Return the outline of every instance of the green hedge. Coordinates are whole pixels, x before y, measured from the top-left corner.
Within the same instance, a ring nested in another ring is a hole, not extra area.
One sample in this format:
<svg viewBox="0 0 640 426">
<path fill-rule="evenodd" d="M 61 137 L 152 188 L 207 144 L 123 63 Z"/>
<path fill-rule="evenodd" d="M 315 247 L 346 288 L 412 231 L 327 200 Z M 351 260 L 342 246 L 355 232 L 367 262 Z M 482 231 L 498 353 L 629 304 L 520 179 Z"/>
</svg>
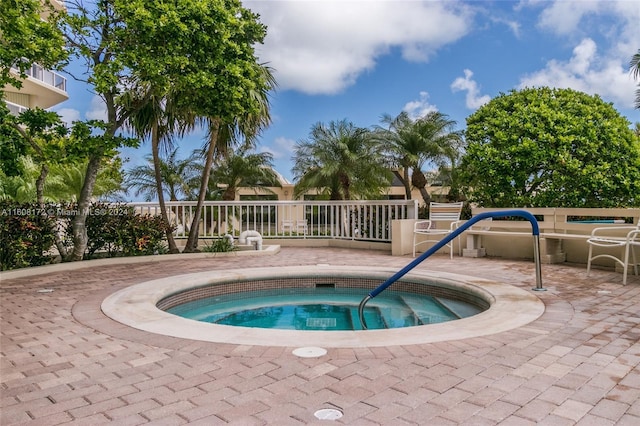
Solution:
<svg viewBox="0 0 640 426">
<path fill-rule="evenodd" d="M 35 203 L 20 204 L 3 200 L 0 204 L 0 255 L 1 269 L 6 270 L 51 263 L 56 256 L 50 254 L 57 251 L 54 246 L 56 229 L 60 229 L 62 240 L 68 245 L 71 240 L 71 221 L 78 210 L 74 204 L 60 205 L 48 205 L 42 208 Z M 94 203 L 90 207 L 86 222 L 88 242 L 85 258 L 146 255 L 167 253 L 165 238 L 167 230 L 174 229 L 165 223 L 160 216 L 142 215 L 136 214 L 132 208 L 124 204 Z"/>
<path fill-rule="evenodd" d="M 108 257 L 146 255 L 167 253 L 167 249 L 164 241 L 168 226 L 160 216 L 144 215 L 136 214 L 133 208 L 123 204 L 93 203 L 86 224 L 89 243 L 87 249 L 87 258 L 94 258 L 97 253 L 103 253 Z"/>
<path fill-rule="evenodd" d="M 53 256 L 50 251 L 55 241 L 55 219 L 49 215 L 35 204 L 0 201 L 0 270 L 6 270 L 31 266 L 43 265 L 52 262 Z"/>
</svg>

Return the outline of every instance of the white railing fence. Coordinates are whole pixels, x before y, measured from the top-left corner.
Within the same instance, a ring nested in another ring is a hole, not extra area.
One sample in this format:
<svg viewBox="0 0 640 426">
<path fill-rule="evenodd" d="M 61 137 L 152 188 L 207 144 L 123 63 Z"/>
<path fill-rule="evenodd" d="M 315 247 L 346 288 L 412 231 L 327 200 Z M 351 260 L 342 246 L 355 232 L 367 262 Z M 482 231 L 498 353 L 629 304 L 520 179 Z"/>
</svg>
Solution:
<svg viewBox="0 0 640 426">
<path fill-rule="evenodd" d="M 66 92 L 66 78 L 60 74 L 53 71 L 47 69 L 38 64 L 34 63 L 31 67 L 25 70 L 25 74 L 46 84 Z M 14 67 L 11 68 L 17 73 L 19 73 L 18 69 Z"/>
<path fill-rule="evenodd" d="M 201 212 L 199 226 L 199 238 L 216 238 L 228 234 L 237 236 L 244 231 L 251 230 L 259 232 L 263 238 L 335 238 L 387 242 L 391 242 L 391 221 L 395 219 L 416 219 L 418 214 L 418 200 L 381 200 L 379 201 L 236 201 L 232 202 L 216 201 L 205 202 Z M 195 201 L 166 202 L 170 222 L 176 226 L 175 237 L 186 238 L 193 219 L 196 205 Z M 140 202 L 127 203 L 139 214 L 161 215 L 158 203 Z"/>
<path fill-rule="evenodd" d="M 26 71 L 26 74 L 44 83 L 59 89 L 66 92 L 66 78 L 59 74 L 53 71 L 47 69 L 37 64 L 33 64 L 31 68 Z"/>
</svg>

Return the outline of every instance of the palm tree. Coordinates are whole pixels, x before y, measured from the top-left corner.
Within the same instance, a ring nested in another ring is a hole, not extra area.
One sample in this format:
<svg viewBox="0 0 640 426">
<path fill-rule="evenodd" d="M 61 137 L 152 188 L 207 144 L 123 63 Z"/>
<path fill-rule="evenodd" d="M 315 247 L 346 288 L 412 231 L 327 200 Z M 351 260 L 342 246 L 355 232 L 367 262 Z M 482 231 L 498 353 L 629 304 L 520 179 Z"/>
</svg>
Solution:
<svg viewBox="0 0 640 426">
<path fill-rule="evenodd" d="M 117 101 L 121 109 L 128 112 L 126 126 L 141 138 L 151 138 L 151 153 L 156 189 L 155 193 L 158 199 L 162 217 L 165 223 L 170 223 L 164 197 L 162 162 L 160 155 L 161 143 L 169 150 L 173 142 L 173 137 L 177 134 L 183 134 L 189 129 L 193 128 L 195 119 L 189 110 L 177 108 L 174 100 L 180 95 L 170 90 L 164 90 L 145 83 L 140 83 L 133 90 L 125 92 Z M 179 253 L 171 229 L 167 228 L 167 240 L 170 253 Z"/>
<path fill-rule="evenodd" d="M 428 180 L 422 168 L 427 164 L 431 163 L 442 166 L 458 151 L 456 147 L 461 145 L 461 133 L 453 130 L 456 122 L 449 119 L 447 115 L 439 112 L 431 112 L 420 118 L 412 120 L 407 112 L 402 112 L 395 118 L 385 114 L 381 120 L 386 127 L 377 126 L 375 130 L 376 138 L 383 141 L 389 154 L 388 161 L 396 167 L 402 169 L 402 179 L 407 197 L 411 198 L 410 183 L 413 187 L 418 188 L 424 201 L 428 205 L 432 199 L 426 188 Z"/>
<path fill-rule="evenodd" d="M 37 197 L 36 184 L 40 170 L 39 166 L 35 163 L 31 157 L 19 157 L 18 163 L 21 169 L 21 174 L 14 176 L 6 176 L 0 168 L 0 200 L 11 200 L 20 203 L 24 203 L 36 201 Z M 42 202 L 49 202 L 46 196 L 42 196 Z"/>
<path fill-rule="evenodd" d="M 222 196 L 222 200 L 227 201 L 231 201 L 235 200 L 237 192 L 240 187 L 244 187 L 253 189 L 257 191 L 272 192 L 265 187 L 270 186 L 280 186 L 277 173 L 273 171 L 272 155 L 266 152 L 258 153 L 252 153 L 253 146 L 245 145 L 236 151 L 229 151 L 227 155 L 217 160 L 214 165 L 210 178 L 210 182 L 215 185 L 225 187 Z"/>
<path fill-rule="evenodd" d="M 197 159 L 195 155 L 182 159 L 178 159 L 178 147 L 169 151 L 163 159 L 161 155 L 159 168 L 163 192 L 168 196 L 170 201 L 178 201 L 180 198 L 188 200 L 191 196 L 193 191 L 193 180 L 196 174 L 197 166 Z M 158 191 L 153 156 L 149 155 L 145 157 L 147 164 L 137 166 L 131 169 L 126 173 L 127 179 L 126 190 L 134 190 L 133 194 L 136 196 L 142 195 L 146 201 L 151 201 L 158 198 Z"/>
<path fill-rule="evenodd" d="M 255 109 L 240 117 L 224 120 L 219 117 L 204 117 L 208 129 L 204 154 L 204 162 L 196 206 L 184 252 L 197 252 L 199 223 L 203 204 L 208 191 L 209 182 L 214 160 L 227 156 L 229 151 L 242 140 L 246 143 L 252 144 L 255 139 L 271 122 L 269 98 L 269 91 L 276 87 L 276 82 L 271 68 L 262 64 L 255 64 L 256 78 L 260 80 L 260 84 L 256 84 L 254 89 L 249 95 Z"/>
<path fill-rule="evenodd" d="M 50 172 L 50 177 L 45 185 L 45 192 L 46 198 L 56 202 L 63 201 L 68 201 L 77 202 L 79 198 L 84 183 L 87 161 L 77 162 L 79 163 L 65 164 L 57 164 L 52 166 Z M 119 199 L 123 189 L 122 185 L 121 162 L 116 157 L 115 161 L 103 162 L 103 165 L 99 169 L 93 191 L 94 196 L 103 199 Z"/>
<path fill-rule="evenodd" d="M 443 185 L 449 186 L 448 199 L 451 201 L 460 201 L 464 198 L 460 188 L 459 167 L 464 149 L 464 139 L 460 133 L 458 133 L 459 138 L 452 138 L 449 144 L 442 148 L 443 154 L 437 161 L 439 178 Z"/>
<path fill-rule="evenodd" d="M 637 80 L 640 79 L 640 48 L 638 51 L 632 58 L 629 65 L 631 74 L 632 74 L 633 78 Z M 639 83 L 638 87 L 639 87 L 636 91 L 636 95 L 635 106 L 636 109 L 640 109 L 640 85 Z"/>
<path fill-rule="evenodd" d="M 87 165 L 86 161 L 82 162 L 62 164 L 55 164 L 48 168 L 48 176 L 43 188 L 42 195 L 37 195 L 37 182 L 41 175 L 41 166 L 35 163 L 31 157 L 26 156 L 19 159 L 23 171 L 22 175 L 6 177 L 0 172 L 0 199 L 8 199 L 20 202 L 35 202 L 40 198 L 41 202 L 77 202 L 84 182 L 85 172 Z M 117 195 L 121 189 L 121 178 L 117 163 L 115 167 L 110 164 L 105 164 L 99 171 L 94 190 L 94 195 L 103 198 Z"/>
<path fill-rule="evenodd" d="M 387 113 L 382 116 L 381 121 L 386 127 L 374 126 L 374 135 L 386 148 L 386 158 L 390 167 L 397 169 L 401 172 L 398 176 L 403 184 L 405 191 L 406 199 L 411 199 L 411 168 L 417 163 L 423 148 L 421 142 L 421 137 L 416 131 L 413 121 L 407 112 L 401 112 L 397 117 L 393 117 Z"/>
<path fill-rule="evenodd" d="M 309 139 L 298 142 L 295 148 L 293 173 L 297 182 L 294 190 L 296 197 L 312 188 L 328 194 L 331 200 L 349 200 L 353 197 L 362 198 L 373 198 L 379 196 L 391 181 L 392 175 L 389 169 L 385 167 L 381 153 L 381 147 L 369 131 L 344 120 L 332 121 L 327 125 L 319 122 L 312 127 Z"/>
</svg>

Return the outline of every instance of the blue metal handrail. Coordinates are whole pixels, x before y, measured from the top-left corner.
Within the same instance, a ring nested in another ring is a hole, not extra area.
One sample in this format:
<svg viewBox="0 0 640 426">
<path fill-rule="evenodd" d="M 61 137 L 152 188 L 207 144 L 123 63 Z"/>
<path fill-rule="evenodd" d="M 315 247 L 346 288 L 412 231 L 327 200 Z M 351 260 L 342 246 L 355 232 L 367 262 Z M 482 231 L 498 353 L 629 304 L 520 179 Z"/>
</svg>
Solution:
<svg viewBox="0 0 640 426">
<path fill-rule="evenodd" d="M 365 304 L 398 280 L 422 262 L 474 224 L 485 219 L 497 217 L 501 217 L 516 216 L 525 218 L 531 223 L 534 240 L 534 259 L 536 267 L 536 287 L 531 290 L 538 291 L 545 291 L 542 285 L 541 271 L 540 248 L 539 237 L 540 233 L 538 223 L 534 216 L 529 212 L 522 210 L 506 210 L 502 211 L 485 212 L 478 214 L 453 231 L 403 268 L 363 298 L 359 305 L 358 312 L 363 329 L 367 329 L 366 323 L 364 317 L 364 312 Z"/>
</svg>

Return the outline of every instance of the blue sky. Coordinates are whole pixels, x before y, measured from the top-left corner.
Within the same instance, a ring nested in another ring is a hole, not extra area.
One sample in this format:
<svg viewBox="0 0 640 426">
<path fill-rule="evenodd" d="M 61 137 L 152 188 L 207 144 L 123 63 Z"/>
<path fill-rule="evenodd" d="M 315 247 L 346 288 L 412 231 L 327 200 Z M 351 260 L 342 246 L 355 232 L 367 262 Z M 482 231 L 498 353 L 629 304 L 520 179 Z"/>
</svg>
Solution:
<svg viewBox="0 0 640 426">
<path fill-rule="evenodd" d="M 405 110 L 416 117 L 429 111 L 437 110 L 450 116 L 463 130 L 466 117 L 498 94 L 525 87 L 540 86 L 567 87 L 599 95 L 633 123 L 640 121 L 640 111 L 632 108 L 636 86 L 628 71 L 629 60 L 640 48 L 640 0 L 612 1 L 455 1 L 329 0 L 258 0 L 244 2 L 245 6 L 260 14 L 268 29 L 265 44 L 257 48 L 259 59 L 274 68 L 279 87 L 271 97 L 273 124 L 259 139 L 258 150 L 273 153 L 276 171 L 293 181 L 291 156 L 296 142 L 306 138 L 315 123 L 345 118 L 364 128 L 378 124 L 382 114 L 396 115 Z M 69 100 L 55 108 L 66 120 L 104 117 L 104 106 L 83 84 L 68 81 Z M 202 133 L 194 133 L 179 142 L 183 157 L 202 145 Z M 124 151 L 128 166 L 139 164 L 150 149 L 148 141 L 138 149 Z"/>
</svg>

